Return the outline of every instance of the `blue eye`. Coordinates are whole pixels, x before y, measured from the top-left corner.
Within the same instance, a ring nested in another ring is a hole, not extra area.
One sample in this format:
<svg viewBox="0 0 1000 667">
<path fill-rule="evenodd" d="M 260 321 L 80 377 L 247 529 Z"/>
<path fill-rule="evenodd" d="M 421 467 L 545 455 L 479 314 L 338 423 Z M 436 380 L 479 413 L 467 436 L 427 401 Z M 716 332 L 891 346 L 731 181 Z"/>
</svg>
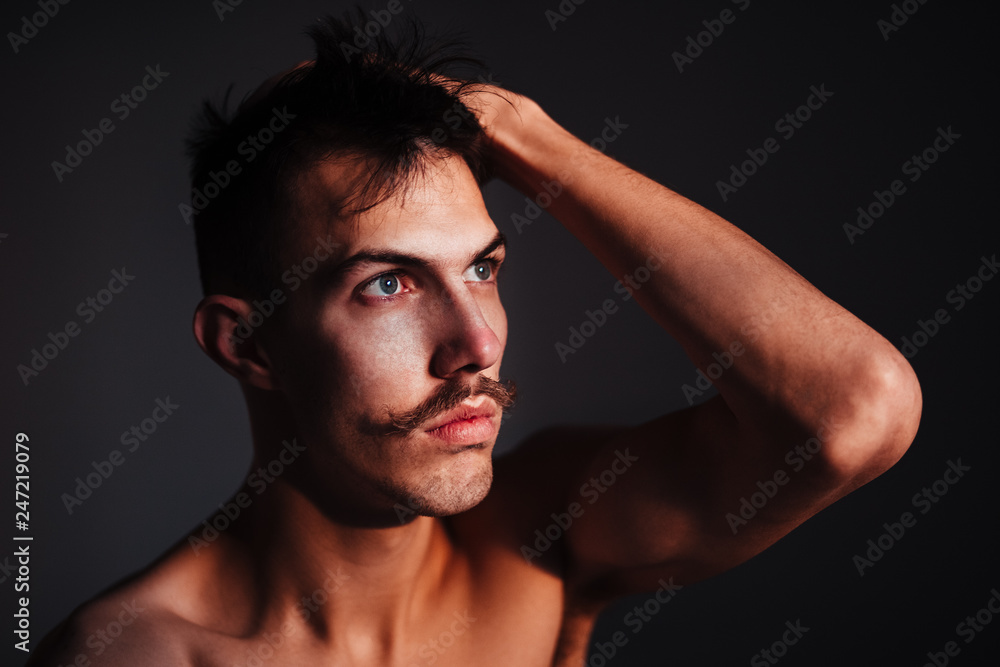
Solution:
<svg viewBox="0 0 1000 667">
<path fill-rule="evenodd" d="M 399 287 L 399 282 L 394 275 L 388 275 L 380 278 L 377 282 L 377 287 L 386 295 L 394 294 Z"/>
<path fill-rule="evenodd" d="M 398 274 L 392 273 L 387 273 L 373 280 L 362 290 L 361 294 L 367 296 L 392 296 L 400 293 L 401 289 L 401 285 Z"/>
<path fill-rule="evenodd" d="M 490 261 L 482 261 L 473 265 L 467 272 L 467 278 L 476 281 L 487 281 L 493 276 L 493 269 Z"/>
</svg>

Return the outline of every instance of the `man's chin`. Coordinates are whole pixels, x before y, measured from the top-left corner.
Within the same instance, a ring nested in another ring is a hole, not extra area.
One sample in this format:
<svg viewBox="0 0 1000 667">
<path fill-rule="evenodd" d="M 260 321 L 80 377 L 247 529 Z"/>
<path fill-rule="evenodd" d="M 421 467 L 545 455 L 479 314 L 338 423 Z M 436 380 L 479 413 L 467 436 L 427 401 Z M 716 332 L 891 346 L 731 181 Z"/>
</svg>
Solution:
<svg viewBox="0 0 1000 667">
<path fill-rule="evenodd" d="M 455 515 L 470 510 L 481 502 L 489 492 L 492 481 L 492 466 L 490 461 L 486 461 L 484 466 L 463 480 L 456 479 L 455 476 L 431 478 L 412 491 L 408 498 L 400 503 L 411 511 L 412 515 L 420 515 L 434 517 L 443 517 Z"/>
</svg>

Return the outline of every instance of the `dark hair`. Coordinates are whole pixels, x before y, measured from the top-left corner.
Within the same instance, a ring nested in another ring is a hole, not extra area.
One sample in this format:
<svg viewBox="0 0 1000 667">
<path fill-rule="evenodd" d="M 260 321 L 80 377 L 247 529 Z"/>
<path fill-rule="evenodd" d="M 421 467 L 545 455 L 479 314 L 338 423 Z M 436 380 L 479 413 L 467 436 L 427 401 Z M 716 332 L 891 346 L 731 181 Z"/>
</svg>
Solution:
<svg viewBox="0 0 1000 667">
<path fill-rule="evenodd" d="M 294 179 L 314 164 L 338 158 L 360 159 L 368 168 L 369 177 L 340 206 L 337 214 L 352 214 L 372 207 L 406 186 L 430 159 L 458 155 L 465 160 L 480 185 L 487 179 L 482 152 L 485 133 L 464 101 L 477 83 L 453 78 L 456 66 L 482 71 L 482 63 L 464 52 L 456 40 L 429 39 L 418 21 L 394 15 L 393 36 L 357 9 L 340 19 L 326 17 L 307 30 L 316 45 L 316 60 L 301 65 L 264 84 L 228 118 L 230 88 L 219 107 L 206 100 L 187 145 L 192 162 L 192 209 L 202 288 L 205 293 L 227 293 L 243 297 L 264 295 L 276 286 L 281 267 L 277 266 L 281 243 L 294 219 L 290 214 L 295 206 Z"/>
</svg>

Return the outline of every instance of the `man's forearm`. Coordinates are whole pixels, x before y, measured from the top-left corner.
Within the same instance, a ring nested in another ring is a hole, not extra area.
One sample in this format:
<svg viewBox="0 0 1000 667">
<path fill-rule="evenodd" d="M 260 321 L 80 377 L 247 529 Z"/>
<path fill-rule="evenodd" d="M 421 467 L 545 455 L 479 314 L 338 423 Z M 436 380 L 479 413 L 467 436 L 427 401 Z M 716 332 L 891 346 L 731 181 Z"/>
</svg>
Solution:
<svg viewBox="0 0 1000 667">
<path fill-rule="evenodd" d="M 547 182 L 558 181 L 562 189 L 548 210 L 617 276 L 631 274 L 654 254 L 665 261 L 635 296 L 644 309 L 682 345 L 695 364 L 705 370 L 714 360 L 713 356 L 736 346 L 743 350 L 733 365 L 714 381 L 740 425 L 769 434 L 777 425 L 815 432 L 824 417 L 855 424 L 860 431 L 884 434 L 886 413 L 919 411 L 919 394 L 911 368 L 888 341 L 827 297 L 753 239 L 717 215 L 624 166 L 570 135 L 530 101 L 524 100 L 518 118 L 508 116 L 498 123 L 493 136 L 499 176 L 532 197 Z M 752 326 L 764 312 L 773 318 L 765 330 Z M 914 434 L 899 434 L 908 443 Z"/>
</svg>

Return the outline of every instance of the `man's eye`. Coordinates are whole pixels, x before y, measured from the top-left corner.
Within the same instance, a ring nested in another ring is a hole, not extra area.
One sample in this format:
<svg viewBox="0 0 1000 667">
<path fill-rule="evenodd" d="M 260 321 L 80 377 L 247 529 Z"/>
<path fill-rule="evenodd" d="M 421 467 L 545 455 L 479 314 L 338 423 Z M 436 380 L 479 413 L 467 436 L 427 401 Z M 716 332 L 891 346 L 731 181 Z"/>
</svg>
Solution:
<svg viewBox="0 0 1000 667">
<path fill-rule="evenodd" d="M 401 293 L 402 287 L 399 274 L 392 273 L 388 273 L 377 277 L 367 284 L 362 291 L 361 294 L 365 296 L 373 296 L 378 297 L 395 295 Z"/>
<path fill-rule="evenodd" d="M 475 281 L 484 282 L 490 280 L 494 272 L 493 263 L 485 260 L 477 263 L 470 267 L 466 273 L 465 279 L 469 281 Z"/>
</svg>

